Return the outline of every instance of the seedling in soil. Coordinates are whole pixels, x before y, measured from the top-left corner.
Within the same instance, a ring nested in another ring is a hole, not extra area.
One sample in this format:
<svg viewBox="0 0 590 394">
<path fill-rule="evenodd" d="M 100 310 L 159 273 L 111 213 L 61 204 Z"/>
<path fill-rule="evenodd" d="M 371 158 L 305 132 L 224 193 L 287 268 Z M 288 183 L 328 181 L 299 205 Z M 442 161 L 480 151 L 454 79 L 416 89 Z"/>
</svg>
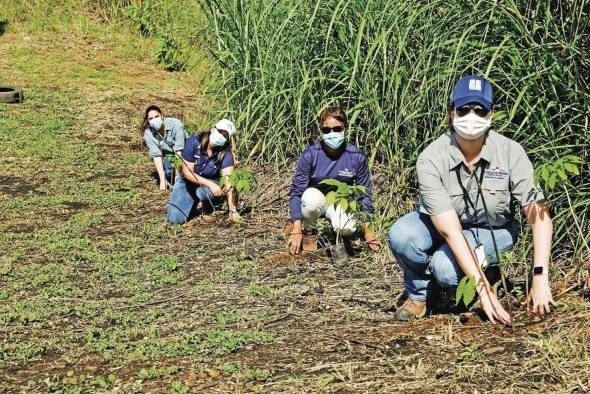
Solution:
<svg viewBox="0 0 590 394">
<path fill-rule="evenodd" d="M 354 218 L 359 216 L 360 208 L 357 198 L 364 195 L 366 192 L 366 188 L 361 185 L 349 185 L 335 179 L 327 179 L 320 182 L 333 187 L 336 189 L 327 193 L 326 198 L 326 203 L 329 205 L 334 205 L 335 210 L 339 206 L 343 213 L 349 217 L 349 220 L 354 220 Z M 332 248 L 332 255 L 335 261 L 342 261 L 346 259 L 346 252 L 342 244 L 342 238 L 340 234 L 340 229 L 337 229 L 336 234 L 336 244 L 334 248 Z"/>
<path fill-rule="evenodd" d="M 170 176 L 170 183 L 172 186 L 174 182 L 174 178 L 175 174 L 179 172 L 183 164 L 183 159 L 177 154 L 167 154 L 165 157 L 166 161 L 167 160 L 171 163 L 173 170 Z"/>
</svg>

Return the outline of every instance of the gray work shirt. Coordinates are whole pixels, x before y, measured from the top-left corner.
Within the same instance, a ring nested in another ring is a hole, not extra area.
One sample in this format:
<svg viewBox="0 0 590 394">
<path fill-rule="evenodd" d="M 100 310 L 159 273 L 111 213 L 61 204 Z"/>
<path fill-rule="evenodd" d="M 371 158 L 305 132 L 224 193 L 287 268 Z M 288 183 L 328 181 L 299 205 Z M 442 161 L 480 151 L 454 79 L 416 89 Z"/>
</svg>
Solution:
<svg viewBox="0 0 590 394">
<path fill-rule="evenodd" d="M 464 157 L 457 144 L 454 132 L 447 132 L 429 145 L 420 155 L 417 161 L 417 171 L 420 194 L 420 211 L 432 216 L 454 208 L 462 224 L 488 225 L 481 196 L 478 196 L 477 180 L 482 179 L 481 185 L 484 199 L 489 212 L 491 225 L 495 227 L 503 226 L 513 220 L 510 210 L 511 199 L 516 199 L 523 207 L 532 203 L 545 201 L 543 193 L 535 184 L 533 178 L 533 167 L 521 145 L 514 141 L 493 131 L 489 131 L 481 151 L 479 160 L 473 167 L 473 177 L 469 170 Z M 465 195 L 468 195 L 475 208 L 475 212 Z"/>
<path fill-rule="evenodd" d="M 148 155 L 153 158 L 162 156 L 166 154 L 182 150 L 184 147 L 187 135 L 180 120 L 172 117 L 164 117 L 164 133 L 163 140 L 158 134 L 158 132 L 153 130 L 149 127 L 144 130 L 144 139 L 149 150 Z"/>
</svg>

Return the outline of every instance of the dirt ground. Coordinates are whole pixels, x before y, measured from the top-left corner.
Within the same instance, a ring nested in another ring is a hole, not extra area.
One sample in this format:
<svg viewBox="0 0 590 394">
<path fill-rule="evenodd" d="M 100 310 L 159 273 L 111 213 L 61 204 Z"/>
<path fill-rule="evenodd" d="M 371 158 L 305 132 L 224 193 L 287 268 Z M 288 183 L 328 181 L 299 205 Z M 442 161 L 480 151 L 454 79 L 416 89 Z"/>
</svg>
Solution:
<svg viewBox="0 0 590 394">
<path fill-rule="evenodd" d="M 206 128 L 206 97 L 199 80 L 186 74 L 166 73 L 154 64 L 147 44 L 131 38 L 123 42 L 109 27 L 92 24 L 71 32 L 41 32 L 11 25 L 0 39 L 0 75 L 25 89 L 26 101 L 20 105 L 0 107 L 0 127 L 3 138 L 0 172 L 0 244 L 4 250 L 0 265 L 0 392 L 476 392 L 587 392 L 590 388 L 589 332 L 590 307 L 584 293 L 576 288 L 560 299 L 557 311 L 547 318 L 534 318 L 518 307 L 516 328 L 492 326 L 475 315 L 437 314 L 413 323 L 394 322 L 395 301 L 402 289 L 400 273 L 386 247 L 379 254 L 363 253 L 337 268 L 323 252 L 295 257 L 287 256 L 282 229 L 287 219 L 287 193 L 292 166 L 252 166 L 258 177 L 253 193 L 242 202 L 244 224 L 230 223 L 223 212 L 195 219 L 185 226 L 171 228 L 165 225 L 167 193 L 157 191 L 150 174 L 152 169 L 137 128 L 143 109 L 152 102 L 196 127 Z M 377 189 L 382 207 L 400 184 L 381 175 Z M 406 198 L 391 202 L 399 214 L 410 207 Z M 570 279 L 554 289 L 557 294 L 573 283 Z"/>
</svg>

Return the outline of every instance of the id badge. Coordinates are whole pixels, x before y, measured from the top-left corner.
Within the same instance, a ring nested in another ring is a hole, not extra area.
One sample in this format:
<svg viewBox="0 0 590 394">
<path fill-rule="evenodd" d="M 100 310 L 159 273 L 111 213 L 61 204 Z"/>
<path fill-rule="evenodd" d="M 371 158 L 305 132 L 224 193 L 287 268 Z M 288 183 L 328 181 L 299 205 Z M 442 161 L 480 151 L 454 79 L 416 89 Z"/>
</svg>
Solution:
<svg viewBox="0 0 590 394">
<path fill-rule="evenodd" d="M 484 249 L 483 244 L 479 243 L 475 248 L 474 251 L 476 259 L 481 268 L 483 269 L 487 268 L 488 264 Z"/>
</svg>

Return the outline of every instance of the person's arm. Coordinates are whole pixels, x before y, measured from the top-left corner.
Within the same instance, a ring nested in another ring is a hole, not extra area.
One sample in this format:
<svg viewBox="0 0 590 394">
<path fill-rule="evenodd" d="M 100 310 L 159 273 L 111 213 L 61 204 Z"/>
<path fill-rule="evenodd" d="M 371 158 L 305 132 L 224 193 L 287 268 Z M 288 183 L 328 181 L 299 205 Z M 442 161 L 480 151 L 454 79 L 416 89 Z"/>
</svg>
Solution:
<svg viewBox="0 0 590 394">
<path fill-rule="evenodd" d="M 460 268 L 465 275 L 475 278 L 476 290 L 479 296 L 482 308 L 492 323 L 496 321 L 507 324 L 511 322 L 511 316 L 507 313 L 494 294 L 481 268 L 477 262 L 469 244 L 463 234 L 461 225 L 458 217 L 454 209 L 435 215 L 431 216 L 433 225 L 449 246 Z"/>
<path fill-rule="evenodd" d="M 183 125 L 181 121 L 177 120 L 174 124 L 172 129 L 173 135 L 173 151 L 176 152 L 182 151 L 184 148 L 187 135 Z"/>
<path fill-rule="evenodd" d="M 167 186 L 168 186 L 168 182 L 166 179 L 163 163 L 163 159 L 162 156 L 156 156 L 158 157 L 153 157 L 154 164 L 159 178 L 159 189 L 162 190 L 166 190 Z"/>
<path fill-rule="evenodd" d="M 237 203 L 238 201 L 236 189 L 230 186 L 229 179 L 229 175 L 235 170 L 235 166 L 231 165 L 233 166 L 226 167 L 222 169 L 220 175 L 226 179 L 226 185 L 223 190 L 227 197 L 229 216 L 230 219 L 235 221 L 240 219 L 240 215 L 237 211 Z"/>
<path fill-rule="evenodd" d="M 523 209 L 527 217 L 529 223 L 532 229 L 533 245 L 534 249 L 533 266 L 542 268 L 542 274 L 538 275 L 533 275 L 531 290 L 526 301 L 527 309 L 532 301 L 532 312 L 543 315 L 551 312 L 550 305 L 556 306 L 552 297 L 548 273 L 551 250 L 553 229 L 552 221 L 548 209 L 544 203 L 535 203 L 525 206 Z"/>
<path fill-rule="evenodd" d="M 551 251 L 553 227 L 551 218 L 548 209 L 545 204 L 545 198 L 543 192 L 534 181 L 533 166 L 522 146 L 514 142 L 510 147 L 509 157 L 511 158 L 510 169 L 510 178 L 511 194 L 520 203 L 532 229 L 534 251 L 533 260 L 534 267 L 542 267 L 543 273 L 537 276 L 533 275 L 533 281 L 531 290 L 525 302 L 527 309 L 531 301 L 533 305 L 532 312 L 542 314 L 550 312 L 550 304 L 554 305 L 549 284 L 548 269 Z"/>
<path fill-rule="evenodd" d="M 148 155 L 152 158 L 158 175 L 159 181 L 159 186 L 160 190 L 166 190 L 168 183 L 165 174 L 163 164 L 162 151 L 159 145 L 157 140 L 149 130 L 145 130 L 144 135 L 144 139 L 149 150 Z"/>
<path fill-rule="evenodd" d="M 215 189 L 222 190 L 215 182 L 199 175 L 194 172 L 194 168 L 195 164 L 194 162 L 189 162 L 184 159 L 183 160 L 182 172 L 184 179 L 197 185 L 207 187 L 211 189 L 214 195 L 218 196 L 218 194 L 215 194 Z M 222 191 L 219 195 L 222 195 L 224 195 Z"/>
<path fill-rule="evenodd" d="M 359 158 L 360 161 L 355 181 L 355 184 L 364 186 L 366 189 L 366 193 L 362 196 L 357 196 L 357 199 L 363 212 L 372 213 L 375 211 L 372 202 L 372 184 L 370 172 L 368 166 L 368 158 L 364 155 L 360 155 Z M 381 248 L 381 244 L 377 236 L 370 227 L 370 222 L 366 222 L 362 224 L 363 233 L 363 237 L 371 251 L 377 251 Z"/>
<path fill-rule="evenodd" d="M 289 203 L 292 225 L 292 231 L 289 237 L 287 245 L 290 253 L 293 254 L 298 254 L 301 246 L 303 225 L 302 224 L 301 197 L 309 184 L 311 174 L 312 160 L 308 151 L 303 153 L 298 162 L 295 173 L 292 180 Z"/>
</svg>

